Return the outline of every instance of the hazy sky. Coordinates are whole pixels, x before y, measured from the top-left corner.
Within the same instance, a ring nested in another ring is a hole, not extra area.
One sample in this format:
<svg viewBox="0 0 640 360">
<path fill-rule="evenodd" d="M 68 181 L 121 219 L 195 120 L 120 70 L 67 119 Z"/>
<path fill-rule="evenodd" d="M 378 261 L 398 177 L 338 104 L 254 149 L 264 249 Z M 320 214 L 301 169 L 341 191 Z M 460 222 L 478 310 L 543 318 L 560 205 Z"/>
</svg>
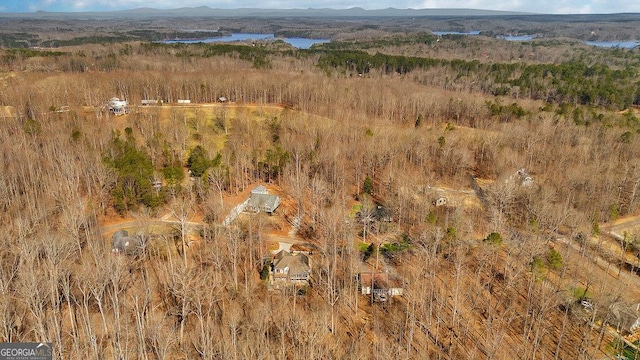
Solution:
<svg viewBox="0 0 640 360">
<path fill-rule="evenodd" d="M 282 9 L 303 8 L 328 8 L 341 9 L 353 7 L 361 7 L 367 9 L 381 9 L 391 7 L 400 9 L 411 8 L 415 9 L 436 8 L 465 8 L 557 14 L 602 13 L 635 12 L 640 14 L 640 1 L 635 0 L 477 0 L 338 0 L 187 0 L 43 0 L 0 0 L 0 12 L 30 12 L 39 10 L 52 11 L 101 11 L 129 9 L 143 7 L 150 7 L 164 9 L 204 5 L 214 8 L 278 8 Z"/>
</svg>

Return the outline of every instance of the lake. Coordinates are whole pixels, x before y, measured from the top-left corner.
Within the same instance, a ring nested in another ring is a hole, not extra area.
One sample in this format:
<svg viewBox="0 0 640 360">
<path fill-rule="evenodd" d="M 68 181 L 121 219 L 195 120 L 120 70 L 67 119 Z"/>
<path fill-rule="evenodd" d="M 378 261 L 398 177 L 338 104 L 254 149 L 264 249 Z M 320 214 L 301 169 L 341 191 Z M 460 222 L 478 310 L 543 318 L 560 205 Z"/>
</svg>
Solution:
<svg viewBox="0 0 640 360">
<path fill-rule="evenodd" d="M 499 38 L 509 41 L 526 41 L 533 40 L 535 37 L 535 35 L 502 35 L 504 36 L 499 36 Z"/>
<path fill-rule="evenodd" d="M 631 49 L 635 48 L 640 45 L 640 42 L 636 41 L 584 41 L 585 44 L 598 47 L 619 48 Z"/>
<path fill-rule="evenodd" d="M 432 31 L 433 34 L 436 35 L 440 36 L 445 35 L 479 35 L 481 31 L 457 32 L 459 31 Z"/>
<path fill-rule="evenodd" d="M 217 37 L 201 39 L 185 39 L 165 40 L 161 43 L 201 43 L 224 42 L 230 42 L 254 40 L 282 40 L 296 48 L 301 49 L 309 49 L 312 45 L 326 43 L 330 42 L 330 39 L 314 39 L 294 37 L 280 37 L 276 38 L 273 34 L 238 33 L 237 33 L 234 33 L 228 36 Z"/>
</svg>

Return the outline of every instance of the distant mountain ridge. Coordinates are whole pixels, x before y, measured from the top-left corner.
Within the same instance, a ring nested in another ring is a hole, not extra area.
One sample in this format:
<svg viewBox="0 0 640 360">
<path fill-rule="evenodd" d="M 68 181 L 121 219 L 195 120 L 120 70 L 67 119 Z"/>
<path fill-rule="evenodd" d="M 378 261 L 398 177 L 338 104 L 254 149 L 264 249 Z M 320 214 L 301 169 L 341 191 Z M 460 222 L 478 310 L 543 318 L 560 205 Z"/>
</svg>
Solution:
<svg viewBox="0 0 640 360">
<path fill-rule="evenodd" d="M 160 9 L 145 7 L 126 10 L 108 11 L 70 12 L 57 12 L 39 11 L 31 13 L 0 13 L 0 17 L 16 17 L 49 19 L 72 18 L 76 19 L 91 18 L 120 18 L 125 17 L 130 18 L 185 17 L 414 17 L 437 16 L 500 16 L 529 15 L 530 13 L 490 10 L 470 9 L 399 9 L 393 8 L 369 10 L 358 7 L 346 9 L 315 8 L 301 9 L 272 9 L 250 8 L 226 9 L 214 9 L 207 6 L 185 7 L 173 9 Z"/>
</svg>

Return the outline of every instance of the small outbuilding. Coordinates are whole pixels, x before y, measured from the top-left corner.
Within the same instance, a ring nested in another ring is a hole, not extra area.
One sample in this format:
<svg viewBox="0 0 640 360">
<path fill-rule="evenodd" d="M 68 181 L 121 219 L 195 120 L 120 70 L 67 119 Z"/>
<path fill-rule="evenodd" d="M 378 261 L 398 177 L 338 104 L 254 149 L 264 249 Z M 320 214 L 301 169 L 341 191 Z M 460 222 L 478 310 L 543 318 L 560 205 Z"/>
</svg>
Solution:
<svg viewBox="0 0 640 360">
<path fill-rule="evenodd" d="M 436 207 L 439 207 L 447 205 L 447 198 L 443 196 L 441 196 L 437 198 L 433 203 Z"/>
<path fill-rule="evenodd" d="M 162 104 L 162 100 L 147 99 L 143 99 L 142 101 L 141 99 L 141 105 L 144 106 L 156 105 L 160 105 Z"/>
</svg>

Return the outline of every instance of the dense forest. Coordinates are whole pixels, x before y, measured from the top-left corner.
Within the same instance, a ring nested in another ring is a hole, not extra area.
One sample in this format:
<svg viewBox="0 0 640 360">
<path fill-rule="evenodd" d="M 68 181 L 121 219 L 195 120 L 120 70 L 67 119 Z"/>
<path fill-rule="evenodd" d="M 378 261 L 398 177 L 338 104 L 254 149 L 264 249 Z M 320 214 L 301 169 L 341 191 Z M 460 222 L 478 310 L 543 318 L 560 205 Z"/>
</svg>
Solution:
<svg viewBox="0 0 640 360">
<path fill-rule="evenodd" d="M 616 237 L 611 229 L 621 218 L 633 222 L 640 209 L 640 87 L 638 50 L 576 48 L 571 54 L 548 43 L 513 45 L 494 39 L 436 36 L 422 33 L 361 40 L 335 41 L 306 50 L 294 49 L 281 41 L 250 44 L 166 44 L 142 42 L 87 44 L 50 49 L 0 48 L 0 203 L 1 211 L 0 342 L 52 342 L 55 358 L 216 359 L 515 358 L 546 359 L 638 357 L 633 315 L 640 289 L 637 254 L 640 244 L 632 226 Z M 310 285 L 273 290 L 264 279 L 277 235 L 294 226 L 296 243 L 311 259 Z M 282 196 L 283 204 L 272 214 L 241 215 L 229 225 L 224 218 L 259 183 Z M 403 293 L 381 302 L 362 294 L 359 273 L 376 270 L 399 278 Z M 127 256 L 112 253 L 112 235 L 121 222 L 141 240 L 141 250 Z M 130 113 L 117 117 L 105 106 L 112 97 L 129 100 Z M 472 49 L 481 45 L 493 54 L 491 59 Z"/>
</svg>

